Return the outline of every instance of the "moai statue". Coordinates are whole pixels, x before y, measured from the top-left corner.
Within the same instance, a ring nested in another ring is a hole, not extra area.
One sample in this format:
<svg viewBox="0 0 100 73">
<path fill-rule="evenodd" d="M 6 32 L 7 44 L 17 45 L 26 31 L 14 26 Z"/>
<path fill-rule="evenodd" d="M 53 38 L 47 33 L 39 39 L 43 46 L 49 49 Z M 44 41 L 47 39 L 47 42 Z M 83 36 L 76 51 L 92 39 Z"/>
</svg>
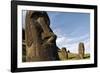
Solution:
<svg viewBox="0 0 100 73">
<path fill-rule="evenodd" d="M 58 51 L 58 47 L 56 45 L 56 39 L 57 37 L 53 32 L 50 27 L 50 20 L 46 12 L 42 11 L 29 11 L 31 10 L 27 11 L 26 16 L 26 18 L 25 22 L 26 20 L 25 24 L 26 22 L 25 27 L 25 34 L 26 50 L 26 60 L 27 62 L 38 61 L 46 61 L 57 60 L 59 59 L 57 51 Z"/>
<path fill-rule="evenodd" d="M 69 53 L 70 53 L 70 50 L 66 51 Z"/>
<path fill-rule="evenodd" d="M 25 31 L 26 30 L 22 29 L 22 61 L 25 62 L 26 60 L 26 50 L 25 37 Z"/>
<path fill-rule="evenodd" d="M 84 58 L 85 50 L 84 43 L 80 42 L 82 43 L 79 43 L 79 49 L 78 47 L 79 54 L 79 58 L 82 59 Z"/>
<path fill-rule="evenodd" d="M 58 52 L 59 54 L 59 58 L 62 60 L 67 60 L 68 58 L 68 53 L 65 47 L 64 47 Z"/>
</svg>

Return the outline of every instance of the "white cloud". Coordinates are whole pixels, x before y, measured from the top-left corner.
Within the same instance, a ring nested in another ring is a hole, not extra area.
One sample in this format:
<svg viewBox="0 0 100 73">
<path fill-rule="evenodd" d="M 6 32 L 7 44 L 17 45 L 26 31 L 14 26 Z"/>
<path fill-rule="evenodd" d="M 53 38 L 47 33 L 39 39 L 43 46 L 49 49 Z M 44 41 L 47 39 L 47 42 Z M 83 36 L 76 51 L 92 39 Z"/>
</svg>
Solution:
<svg viewBox="0 0 100 73">
<path fill-rule="evenodd" d="M 74 38 L 70 38 L 66 36 L 65 38 L 65 36 L 59 37 L 57 38 L 56 42 L 58 47 L 60 48 L 64 47 L 68 48 L 71 52 L 73 52 L 77 53 L 78 51 L 78 45 L 81 41 L 82 42 L 85 44 L 85 48 L 86 52 L 89 52 L 90 50 L 90 43 L 88 35 L 85 35 L 80 37 Z M 61 36 L 61 35 L 60 34 L 60 36 Z"/>
</svg>

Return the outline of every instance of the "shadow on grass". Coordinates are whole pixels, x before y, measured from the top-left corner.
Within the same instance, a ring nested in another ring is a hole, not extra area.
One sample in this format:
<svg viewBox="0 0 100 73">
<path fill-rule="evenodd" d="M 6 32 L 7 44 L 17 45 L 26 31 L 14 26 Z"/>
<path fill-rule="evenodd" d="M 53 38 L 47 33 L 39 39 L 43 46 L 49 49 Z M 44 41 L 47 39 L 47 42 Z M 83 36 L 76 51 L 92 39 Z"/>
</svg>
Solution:
<svg viewBox="0 0 100 73">
<path fill-rule="evenodd" d="M 88 56 L 84 57 L 84 59 L 89 59 L 90 57 L 91 56 Z"/>
</svg>

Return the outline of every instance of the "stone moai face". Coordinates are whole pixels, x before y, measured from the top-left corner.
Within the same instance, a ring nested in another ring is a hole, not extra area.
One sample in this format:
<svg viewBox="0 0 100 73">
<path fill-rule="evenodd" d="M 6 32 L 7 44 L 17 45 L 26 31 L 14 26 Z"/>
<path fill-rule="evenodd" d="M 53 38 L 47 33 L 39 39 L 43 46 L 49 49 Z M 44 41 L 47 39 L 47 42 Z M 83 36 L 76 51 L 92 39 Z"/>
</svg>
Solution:
<svg viewBox="0 0 100 73">
<path fill-rule="evenodd" d="M 84 57 L 85 50 L 84 43 L 79 43 L 79 49 L 78 47 L 79 53 L 79 58 L 81 59 L 85 58 Z"/>
<path fill-rule="evenodd" d="M 25 24 L 26 22 L 25 27 L 25 34 L 26 50 L 26 61 L 31 61 L 29 62 L 34 61 L 43 61 L 52 60 L 56 60 L 58 59 L 58 55 L 57 53 L 58 47 L 56 45 L 56 41 L 55 43 L 56 39 L 56 36 L 53 32 L 50 27 L 50 21 L 48 16 L 46 12 L 42 11 L 27 11 L 26 15 Z"/>
</svg>

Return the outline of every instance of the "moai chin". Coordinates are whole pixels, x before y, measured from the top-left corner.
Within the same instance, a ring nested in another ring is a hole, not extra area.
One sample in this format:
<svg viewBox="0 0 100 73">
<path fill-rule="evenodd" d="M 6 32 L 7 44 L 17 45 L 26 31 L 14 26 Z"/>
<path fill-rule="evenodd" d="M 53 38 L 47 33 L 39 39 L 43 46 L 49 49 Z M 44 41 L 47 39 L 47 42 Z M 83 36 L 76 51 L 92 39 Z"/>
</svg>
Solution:
<svg viewBox="0 0 100 73">
<path fill-rule="evenodd" d="M 85 50 L 84 43 L 80 42 L 79 45 L 78 52 L 79 50 L 79 58 L 82 59 L 84 58 Z"/>
<path fill-rule="evenodd" d="M 42 11 L 29 11 L 31 10 L 27 11 L 26 15 L 25 24 L 25 34 L 26 50 L 26 62 L 39 61 L 47 61 L 56 60 L 60 59 L 58 57 L 58 52 L 57 54 L 58 48 L 56 45 L 56 39 L 57 37 L 53 32 L 50 27 L 50 21 L 48 16 L 46 12 Z"/>
</svg>

